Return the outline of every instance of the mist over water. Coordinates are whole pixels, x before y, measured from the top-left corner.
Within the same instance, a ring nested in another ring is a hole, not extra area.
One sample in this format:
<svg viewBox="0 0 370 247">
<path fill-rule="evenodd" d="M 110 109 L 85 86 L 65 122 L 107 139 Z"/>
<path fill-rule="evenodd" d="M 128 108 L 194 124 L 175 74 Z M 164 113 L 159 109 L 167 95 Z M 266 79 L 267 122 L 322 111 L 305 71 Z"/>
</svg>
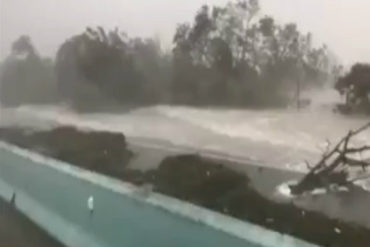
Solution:
<svg viewBox="0 0 370 247">
<path fill-rule="evenodd" d="M 333 144 L 348 131 L 359 127 L 369 120 L 369 117 L 359 116 L 346 116 L 334 113 L 332 109 L 333 104 L 341 99 L 332 89 L 323 91 L 306 93 L 306 97 L 312 100 L 311 106 L 299 111 L 295 108 L 274 110 L 253 110 L 239 109 L 201 108 L 161 105 L 134 109 L 130 111 L 119 113 L 107 113 L 79 114 L 60 106 L 23 106 L 11 109 L 1 109 L 1 125 L 18 125 L 36 128 L 46 128 L 57 125 L 72 125 L 84 128 L 123 132 L 131 141 L 160 146 L 169 147 L 173 145 L 189 147 L 193 150 L 215 152 L 250 160 L 264 165 L 278 167 L 284 169 L 305 170 L 304 161 L 316 162 L 321 156 L 329 140 Z M 362 133 L 355 140 L 358 145 L 370 140 L 370 130 Z"/>
</svg>

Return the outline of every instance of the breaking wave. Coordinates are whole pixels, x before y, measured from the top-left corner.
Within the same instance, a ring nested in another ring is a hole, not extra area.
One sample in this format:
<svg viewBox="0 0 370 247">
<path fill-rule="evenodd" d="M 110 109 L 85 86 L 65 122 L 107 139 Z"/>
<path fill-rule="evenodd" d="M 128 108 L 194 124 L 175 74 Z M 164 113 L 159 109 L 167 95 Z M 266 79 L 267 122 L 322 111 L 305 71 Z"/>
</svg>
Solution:
<svg viewBox="0 0 370 247">
<path fill-rule="evenodd" d="M 370 118 L 360 117 L 349 117 L 333 113 L 328 106 L 331 98 L 330 93 L 329 96 L 316 97 L 316 103 L 310 108 L 299 111 L 295 109 L 271 110 L 221 109 L 174 106 L 163 105 L 133 109 L 129 111 L 118 113 L 108 113 L 78 114 L 65 107 L 57 106 L 23 106 L 13 109 L 1 109 L 0 116 L 0 125 L 20 125 L 41 128 L 47 128 L 57 125 L 72 125 L 85 128 L 123 132 L 131 140 L 149 140 L 161 145 L 174 145 L 190 147 L 196 150 L 202 150 L 221 153 L 256 161 L 262 164 L 286 169 L 303 170 L 307 168 L 303 161 L 315 162 L 328 144 L 328 139 L 332 144 L 348 131 L 364 124 Z M 370 130 L 361 134 L 355 141 L 360 144 L 370 140 Z"/>
</svg>

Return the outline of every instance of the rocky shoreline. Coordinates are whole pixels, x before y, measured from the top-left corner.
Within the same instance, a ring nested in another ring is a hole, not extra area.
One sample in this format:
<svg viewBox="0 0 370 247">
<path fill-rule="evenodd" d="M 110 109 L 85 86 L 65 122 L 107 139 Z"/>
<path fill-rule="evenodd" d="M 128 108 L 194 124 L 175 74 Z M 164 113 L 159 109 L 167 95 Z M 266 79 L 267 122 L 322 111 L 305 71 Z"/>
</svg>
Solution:
<svg viewBox="0 0 370 247">
<path fill-rule="evenodd" d="M 79 130 L 68 126 L 45 131 L 36 131 L 14 128 L 0 128 L 0 139 L 24 148 L 91 170 L 108 175 L 139 186 L 148 185 L 155 191 L 167 195 L 243 220 L 257 224 L 282 233 L 291 235 L 322 246 L 345 247 L 351 246 L 366 247 L 370 245 L 370 229 L 354 224 L 331 218 L 318 212 L 305 210 L 292 203 L 281 203 L 265 197 L 255 189 L 248 175 L 230 168 L 222 162 L 191 154 L 183 154 L 171 156 L 164 158 L 157 168 L 143 171 L 128 165 L 135 155 L 128 147 L 125 136 L 119 133 L 88 131 Z"/>
</svg>

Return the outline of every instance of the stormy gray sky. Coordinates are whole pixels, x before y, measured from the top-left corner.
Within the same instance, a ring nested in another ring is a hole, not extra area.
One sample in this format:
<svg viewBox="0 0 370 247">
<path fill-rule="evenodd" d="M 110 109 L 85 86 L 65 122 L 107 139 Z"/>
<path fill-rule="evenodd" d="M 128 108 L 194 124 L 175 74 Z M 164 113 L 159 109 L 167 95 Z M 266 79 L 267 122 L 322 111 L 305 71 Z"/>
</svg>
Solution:
<svg viewBox="0 0 370 247">
<path fill-rule="evenodd" d="M 87 26 L 93 26 L 100 25 L 107 28 L 112 28 L 117 26 L 132 36 L 136 35 L 143 36 L 157 36 L 168 47 L 171 43 L 171 38 L 178 22 L 191 21 L 195 12 L 203 3 L 222 4 L 229 0 L 75 0 L 0 0 L 0 58 L 4 58 L 8 53 L 11 42 L 23 33 L 31 36 L 37 49 L 44 55 L 53 56 L 59 46 L 67 37 L 80 32 Z M 356 61 L 370 62 L 370 0 L 261 0 L 262 12 L 273 16 L 281 22 L 295 21 L 303 32 L 311 31 L 318 42 L 325 42 L 346 65 Z"/>
</svg>

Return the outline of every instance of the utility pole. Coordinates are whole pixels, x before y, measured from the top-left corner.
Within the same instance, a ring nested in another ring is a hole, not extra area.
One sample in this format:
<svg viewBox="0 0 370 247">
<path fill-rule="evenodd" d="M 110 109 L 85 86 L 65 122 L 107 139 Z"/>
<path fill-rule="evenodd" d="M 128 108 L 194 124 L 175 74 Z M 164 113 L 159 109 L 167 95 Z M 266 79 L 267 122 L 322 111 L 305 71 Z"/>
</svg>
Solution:
<svg viewBox="0 0 370 247">
<path fill-rule="evenodd" d="M 296 46 L 298 50 L 297 67 L 297 72 L 296 89 L 296 102 L 297 110 L 299 111 L 301 107 L 301 100 L 300 102 L 301 94 L 301 86 L 303 67 L 303 63 L 301 53 L 299 49 L 298 42 L 298 41 L 296 38 L 294 41 Z"/>
<path fill-rule="evenodd" d="M 300 65 L 298 68 L 299 72 L 298 70 L 298 76 L 296 86 L 296 90 L 297 110 L 299 111 L 301 107 L 300 101 L 301 87 L 301 76 Z"/>
</svg>

